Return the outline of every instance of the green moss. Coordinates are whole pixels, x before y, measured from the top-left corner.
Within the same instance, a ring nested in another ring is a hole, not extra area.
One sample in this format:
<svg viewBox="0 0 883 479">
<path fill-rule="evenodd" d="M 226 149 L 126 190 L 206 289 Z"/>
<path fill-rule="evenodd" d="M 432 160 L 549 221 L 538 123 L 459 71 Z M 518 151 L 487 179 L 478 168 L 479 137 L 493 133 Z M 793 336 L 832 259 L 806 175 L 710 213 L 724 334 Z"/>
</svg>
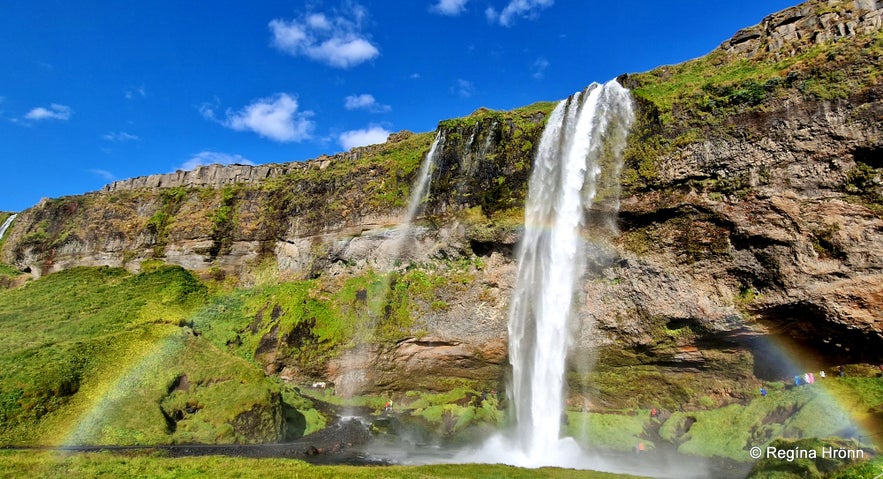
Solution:
<svg viewBox="0 0 883 479">
<path fill-rule="evenodd" d="M 210 259 L 215 259 L 220 255 L 229 253 L 233 241 L 234 229 L 236 225 L 236 206 L 239 199 L 239 194 L 240 188 L 228 186 L 220 190 L 220 198 L 218 206 L 213 213 L 211 218 L 212 226 L 211 239 L 212 237 L 212 245 L 209 250 Z"/>
<path fill-rule="evenodd" d="M 829 380 L 822 386 L 830 390 L 830 394 L 813 387 L 773 390 L 765 397 L 757 397 L 745 405 L 735 404 L 712 410 L 674 413 L 660 429 L 660 435 L 665 439 L 679 444 L 679 452 L 693 455 L 726 457 L 741 461 L 749 461 L 747 450 L 752 446 L 765 447 L 772 441 L 781 438 L 805 438 L 837 436 L 843 431 L 853 427 L 852 418 L 860 409 L 850 405 L 844 398 L 855 397 L 857 389 L 868 391 L 868 401 L 880 400 L 879 391 L 870 392 L 867 386 L 879 381 L 874 378 L 855 378 L 856 386 L 835 380 Z"/>
<path fill-rule="evenodd" d="M 859 35 L 854 39 L 816 45 L 796 55 L 779 59 L 771 54 L 761 54 L 750 59 L 716 50 L 705 56 L 677 65 L 660 67 L 648 72 L 624 76 L 621 80 L 631 89 L 638 106 L 637 115 L 624 156 L 623 185 L 627 191 L 651 188 L 658 182 L 657 160 L 679 148 L 714 136 L 745 135 L 745 129 L 720 128 L 731 118 L 752 111 L 761 111 L 778 101 L 796 96 L 812 100 L 830 101 L 847 98 L 880 83 L 879 73 L 883 69 L 883 33 L 878 31 L 870 35 Z M 738 178 L 732 178 L 723 183 L 719 191 L 724 194 L 742 194 L 747 185 Z"/>
<path fill-rule="evenodd" d="M 843 260 L 847 257 L 846 253 L 835 236 L 840 229 L 840 225 L 836 223 L 831 223 L 813 231 L 810 239 L 814 249 L 819 256 L 823 258 L 833 258 Z"/>
<path fill-rule="evenodd" d="M 770 446 L 778 451 L 795 454 L 793 458 L 762 457 L 753 468 L 747 479 L 778 478 L 782 479 L 791 478 L 797 479 L 806 477 L 823 478 L 865 477 L 870 478 L 879 473 L 880 469 L 871 469 L 867 460 L 871 455 L 871 451 L 861 451 L 862 458 L 856 459 L 838 459 L 827 457 L 822 453 L 824 449 L 857 451 L 859 446 L 856 442 L 836 439 L 818 439 L 814 438 L 798 440 L 779 440 L 772 442 Z M 797 451 L 804 452 L 805 456 L 798 455 Z M 856 476 L 859 472 L 868 474 Z M 808 453 L 814 451 L 814 457 Z"/>
<path fill-rule="evenodd" d="M 159 209 L 148 219 L 146 226 L 149 232 L 155 236 L 153 252 L 154 257 L 163 257 L 168 240 L 169 232 L 174 216 L 180 208 L 187 195 L 187 190 L 183 187 L 175 187 L 161 190 L 160 195 L 161 204 Z"/>
<path fill-rule="evenodd" d="M 413 178 L 435 135 L 431 132 L 416 134 L 411 134 L 398 141 L 359 149 L 359 154 L 350 159 L 337 159 L 320 167 L 318 162 L 308 163 L 283 176 L 270 179 L 259 184 L 243 186 L 243 195 L 248 196 L 254 192 L 265 198 L 261 214 L 261 229 L 269 240 L 284 236 L 288 231 L 290 218 L 297 218 L 300 231 L 304 233 L 320 230 L 326 225 L 344 222 L 352 215 L 365 214 L 405 207 L 408 199 Z"/>
<path fill-rule="evenodd" d="M 505 418 L 496 396 L 485 394 L 483 399 L 479 392 L 468 388 L 460 387 L 454 387 L 450 391 L 442 393 L 429 393 L 412 391 L 407 394 L 407 399 L 397 405 L 396 410 L 414 417 L 418 417 L 424 420 L 442 436 L 455 436 L 471 428 L 479 426 L 491 426 L 496 428 L 502 425 Z"/>
<path fill-rule="evenodd" d="M 472 283 L 472 263 L 467 260 L 462 264 L 451 264 L 445 269 L 416 266 L 402 272 L 381 273 L 369 270 L 355 276 L 285 282 L 280 284 L 268 284 L 250 289 L 241 289 L 216 299 L 193 317 L 193 326 L 218 346 L 227 348 L 246 359 L 260 363 L 260 349 L 274 351 L 276 360 L 295 366 L 306 375 L 323 376 L 328 361 L 354 347 L 367 343 L 392 343 L 419 333 L 424 326 L 421 319 L 428 313 L 448 308 L 448 297 Z"/>
<path fill-rule="evenodd" d="M 642 437 L 646 428 L 650 425 L 649 411 L 643 410 L 638 410 L 628 414 L 595 413 L 568 411 L 567 416 L 566 434 L 571 436 L 587 447 L 612 449 L 622 451 L 634 451 L 639 444 L 643 444 L 647 448 L 651 450 L 654 446 L 653 442 Z"/>
</svg>

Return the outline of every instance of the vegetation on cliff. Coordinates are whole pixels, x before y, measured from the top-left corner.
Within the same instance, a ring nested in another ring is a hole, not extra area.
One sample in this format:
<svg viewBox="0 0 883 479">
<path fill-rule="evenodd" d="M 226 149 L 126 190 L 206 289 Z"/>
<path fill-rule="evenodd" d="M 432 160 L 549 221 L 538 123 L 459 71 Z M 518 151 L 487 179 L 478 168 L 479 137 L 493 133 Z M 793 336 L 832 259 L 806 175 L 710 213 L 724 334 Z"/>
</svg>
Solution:
<svg viewBox="0 0 883 479">
<path fill-rule="evenodd" d="M 865 96 L 869 90 L 879 87 L 882 79 L 879 72 L 883 69 L 883 30 L 870 34 L 859 34 L 847 41 L 829 41 L 807 46 L 792 54 L 764 51 L 760 45 L 752 58 L 729 52 L 722 47 L 702 57 L 679 64 L 660 67 L 645 73 L 625 75 L 620 79 L 631 89 L 639 107 L 639 113 L 626 154 L 626 168 L 623 173 L 623 185 L 627 190 L 659 187 L 658 159 L 688 144 L 719 137 L 761 136 L 768 132 L 751 120 L 752 113 L 768 112 L 789 101 L 821 102 L 826 101 L 842 101 Z M 729 195 L 744 187 L 722 178 L 709 184 L 711 191 Z M 871 204 L 881 203 L 877 191 Z M 845 8 L 846 1 L 836 8 Z"/>
<path fill-rule="evenodd" d="M 222 351 L 192 332 L 190 317 L 211 294 L 205 285 L 191 273 L 177 267 L 162 266 L 136 276 L 115 268 L 74 268 L 0 293 L 0 363 L 4 372 L 0 379 L 0 444 L 128 444 L 265 442 L 281 438 L 285 430 L 279 385 L 250 363 Z"/>
</svg>

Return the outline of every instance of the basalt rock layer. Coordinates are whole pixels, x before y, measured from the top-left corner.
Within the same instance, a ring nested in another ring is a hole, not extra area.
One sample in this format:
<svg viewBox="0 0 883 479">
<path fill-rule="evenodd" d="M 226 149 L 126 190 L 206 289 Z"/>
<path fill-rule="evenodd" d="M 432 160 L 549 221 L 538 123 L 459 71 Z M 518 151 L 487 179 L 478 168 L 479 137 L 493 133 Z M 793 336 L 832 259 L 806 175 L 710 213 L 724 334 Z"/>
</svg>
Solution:
<svg viewBox="0 0 883 479">
<path fill-rule="evenodd" d="M 705 58 L 619 79 L 633 91 L 638 117 L 629 139 L 621 193 L 603 190 L 588 223 L 608 224 L 604 206 L 620 199 L 617 227 L 588 228 L 587 242 L 595 254 L 585 277 L 570 380 L 573 400 L 614 407 L 664 401 L 678 405 L 739 400 L 760 380 L 790 374 L 775 344 L 785 342 L 811 353 L 813 367 L 878 360 L 883 340 L 883 202 L 880 185 L 883 105 L 881 16 L 883 2 L 868 0 L 839 2 L 814 0 L 764 19 L 760 25 L 741 31 Z M 385 335 L 337 345 L 316 364 L 292 352 L 308 343 L 288 340 L 299 323 L 257 319 L 239 335 L 259 335 L 261 346 L 252 351 L 268 372 L 293 380 L 326 379 L 353 393 L 417 389 L 441 390 L 455 383 L 498 389 L 505 373 L 507 311 L 515 272 L 512 253 L 517 243 L 533 153 L 552 103 L 544 103 L 505 113 L 482 109 L 464 118 L 439 123 L 445 139 L 422 218 L 408 239 L 399 225 L 411 182 L 434 134 L 397 133 L 386 143 L 304 163 L 264 166 L 216 166 L 116 182 L 100 192 L 44 201 L 19 215 L 3 244 L 0 260 L 38 276 L 74 266 L 119 265 L 135 271 L 152 259 L 177 264 L 215 278 L 233 277 L 248 287 L 268 262 L 283 278 L 336 284 L 371 273 L 418 271 L 448 280 L 432 284 L 430 299 L 409 302 L 410 320 Z M 373 305 L 368 288 L 341 308 L 361 308 L 388 319 L 398 306 Z M 657 381 L 659 392 L 639 386 L 648 378 Z M 584 366 L 591 361 L 599 366 L 591 374 Z"/>
</svg>

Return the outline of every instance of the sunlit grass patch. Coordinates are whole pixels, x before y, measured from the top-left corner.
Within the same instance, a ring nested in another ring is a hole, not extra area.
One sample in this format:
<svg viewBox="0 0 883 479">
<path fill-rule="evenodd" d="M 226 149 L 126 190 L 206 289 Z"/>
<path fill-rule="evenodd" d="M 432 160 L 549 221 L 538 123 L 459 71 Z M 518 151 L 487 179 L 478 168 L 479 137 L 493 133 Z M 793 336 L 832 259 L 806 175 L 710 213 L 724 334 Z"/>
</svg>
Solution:
<svg viewBox="0 0 883 479">
<path fill-rule="evenodd" d="M 314 466 L 296 459 L 260 459 L 214 456 L 169 458 L 159 454 L 131 453 L 82 453 L 62 455 L 49 452 L 23 451 L 0 451 L 0 478 L 27 477 L 59 478 L 100 477 L 201 478 L 207 477 L 228 478 L 246 478 L 385 479 L 601 479 L 632 478 L 637 476 L 556 468 L 523 469 L 510 466 L 482 464 L 406 466 Z"/>
<path fill-rule="evenodd" d="M 678 452 L 709 457 L 724 457 L 740 461 L 749 461 L 748 448 L 755 446 L 763 447 L 777 439 L 823 438 L 830 437 L 855 437 L 866 447 L 873 447 L 874 439 L 861 429 L 856 419 L 868 413 L 869 404 L 878 400 L 878 378 L 850 378 L 849 382 L 836 378 L 829 378 L 820 384 L 772 391 L 765 397 L 757 397 L 746 405 L 734 404 L 717 409 L 701 411 L 675 412 L 658 431 L 663 439 L 679 444 Z M 850 398 L 864 398 L 851 403 L 843 399 Z"/>
<path fill-rule="evenodd" d="M 641 437 L 650 421 L 649 411 L 639 410 L 632 410 L 623 414 L 601 413 L 594 413 L 571 411 L 567 412 L 567 423 L 564 429 L 567 435 L 571 436 L 585 446 L 618 450 L 623 451 L 632 451 L 640 444 L 645 445 L 648 449 L 654 446 L 653 442 Z"/>
<path fill-rule="evenodd" d="M 137 276 L 112 268 L 77 268 L 53 274 L 11 290 L 0 291 L 0 442 L 4 444 L 160 444 L 174 442 L 249 442 L 278 440 L 282 435 L 280 387 L 251 362 L 233 356 L 194 334 L 188 326 L 191 313 L 205 301 L 209 291 L 194 275 L 178 267 L 159 266 Z"/>
</svg>

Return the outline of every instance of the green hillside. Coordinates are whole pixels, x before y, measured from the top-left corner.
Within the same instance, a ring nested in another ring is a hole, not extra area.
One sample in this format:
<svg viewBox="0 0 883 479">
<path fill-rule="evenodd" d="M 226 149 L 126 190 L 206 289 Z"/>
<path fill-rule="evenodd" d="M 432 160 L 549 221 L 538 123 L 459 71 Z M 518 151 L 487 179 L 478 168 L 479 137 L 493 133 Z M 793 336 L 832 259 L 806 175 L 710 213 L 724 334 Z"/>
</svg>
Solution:
<svg viewBox="0 0 883 479">
<path fill-rule="evenodd" d="M 254 364 L 215 347 L 188 327 L 189 318 L 211 295 L 205 284 L 182 268 L 165 266 L 136 275 L 110 268 L 76 268 L 42 278 L 15 289 L 0 290 L 0 384 L 0 444 L 128 444 L 265 442 L 280 439 L 286 433 L 281 414 L 282 389 Z"/>
</svg>

